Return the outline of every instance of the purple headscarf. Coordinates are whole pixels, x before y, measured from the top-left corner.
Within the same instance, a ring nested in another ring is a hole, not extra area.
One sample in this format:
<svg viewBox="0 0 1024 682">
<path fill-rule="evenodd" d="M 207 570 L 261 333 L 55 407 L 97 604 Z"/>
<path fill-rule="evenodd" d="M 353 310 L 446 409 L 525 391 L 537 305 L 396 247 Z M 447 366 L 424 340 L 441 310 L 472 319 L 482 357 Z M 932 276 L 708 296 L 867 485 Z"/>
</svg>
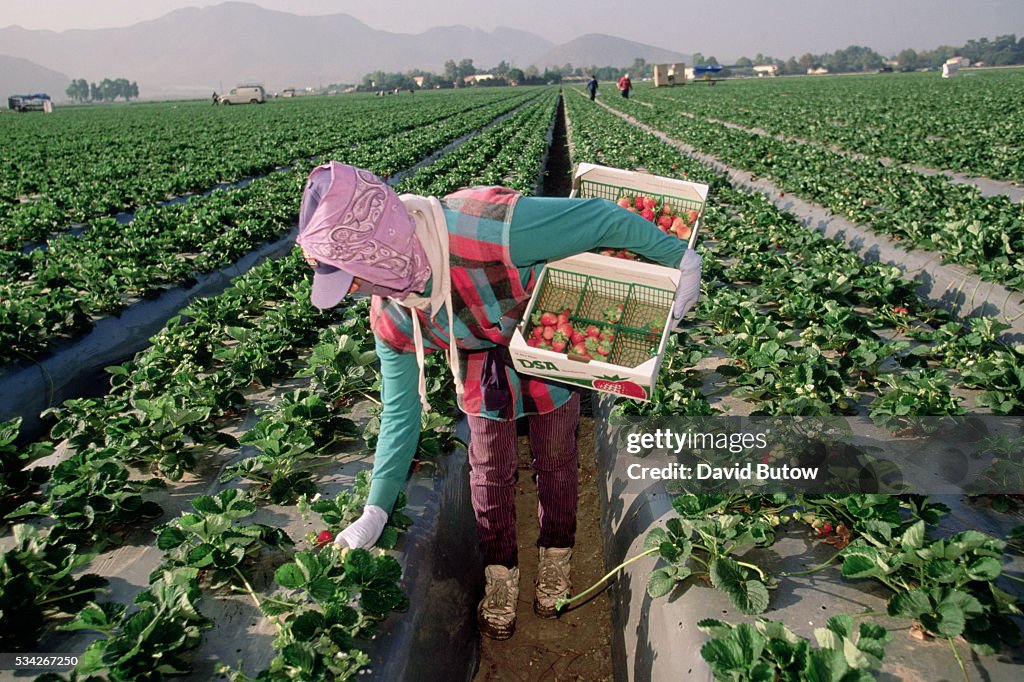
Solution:
<svg viewBox="0 0 1024 682">
<path fill-rule="evenodd" d="M 302 199 L 297 242 L 315 270 L 311 302 L 320 309 L 335 307 L 347 294 L 355 277 L 365 280 L 374 294 L 384 292 L 397 297 L 423 290 L 431 274 L 425 253 L 414 233 L 414 223 L 398 196 L 388 185 L 370 171 L 332 161 L 316 168 L 310 174 Z"/>
</svg>

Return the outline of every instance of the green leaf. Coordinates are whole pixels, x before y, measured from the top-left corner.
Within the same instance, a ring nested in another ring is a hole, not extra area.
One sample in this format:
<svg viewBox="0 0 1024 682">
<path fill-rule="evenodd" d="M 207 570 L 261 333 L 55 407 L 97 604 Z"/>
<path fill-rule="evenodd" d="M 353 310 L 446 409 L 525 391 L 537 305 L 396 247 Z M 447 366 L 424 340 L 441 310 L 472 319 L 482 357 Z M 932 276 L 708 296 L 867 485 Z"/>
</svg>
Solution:
<svg viewBox="0 0 1024 682">
<path fill-rule="evenodd" d="M 967 566 L 967 575 L 971 580 L 990 581 L 995 580 L 1001 573 L 1001 564 L 998 559 L 991 557 L 982 557 Z"/>
<path fill-rule="evenodd" d="M 165 551 L 173 549 L 179 546 L 187 540 L 187 536 L 185 532 L 178 528 L 170 526 L 165 526 L 160 531 L 158 535 L 157 545 L 160 550 Z"/>
<path fill-rule="evenodd" d="M 319 612 L 313 611 L 307 611 L 292 619 L 289 623 L 292 633 L 296 640 L 303 642 L 308 642 L 318 635 L 323 628 L 323 617 Z"/>
<path fill-rule="evenodd" d="M 288 563 L 279 567 L 275 572 L 275 581 L 281 586 L 287 589 L 296 589 L 306 584 L 306 576 L 298 564 L 294 563 Z"/>
<path fill-rule="evenodd" d="M 728 595 L 734 605 L 742 612 L 749 615 L 763 612 L 768 607 L 769 597 L 766 586 L 758 580 L 746 580 L 742 568 L 730 557 L 720 557 L 710 562 L 709 571 L 713 584 Z"/>
</svg>

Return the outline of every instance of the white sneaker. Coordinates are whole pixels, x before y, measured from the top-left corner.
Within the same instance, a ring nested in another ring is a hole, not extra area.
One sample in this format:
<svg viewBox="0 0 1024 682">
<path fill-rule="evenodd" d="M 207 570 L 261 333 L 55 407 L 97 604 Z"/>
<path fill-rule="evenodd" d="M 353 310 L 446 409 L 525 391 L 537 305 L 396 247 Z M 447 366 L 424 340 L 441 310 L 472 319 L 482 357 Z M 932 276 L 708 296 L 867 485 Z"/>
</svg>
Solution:
<svg viewBox="0 0 1024 682">
<path fill-rule="evenodd" d="M 536 595 L 533 605 L 535 613 L 542 618 L 556 618 L 558 614 L 556 606 L 560 599 L 568 597 L 571 589 L 570 568 L 570 562 L 572 554 L 572 548 L 548 548 L 540 547 L 539 552 L 539 559 L 536 583 Z"/>
<path fill-rule="evenodd" d="M 478 623 L 481 634 L 497 640 L 509 639 L 515 631 L 516 609 L 518 600 L 520 575 L 518 567 L 510 569 L 502 565 L 488 565 L 485 569 L 485 594 L 478 608 Z"/>
</svg>

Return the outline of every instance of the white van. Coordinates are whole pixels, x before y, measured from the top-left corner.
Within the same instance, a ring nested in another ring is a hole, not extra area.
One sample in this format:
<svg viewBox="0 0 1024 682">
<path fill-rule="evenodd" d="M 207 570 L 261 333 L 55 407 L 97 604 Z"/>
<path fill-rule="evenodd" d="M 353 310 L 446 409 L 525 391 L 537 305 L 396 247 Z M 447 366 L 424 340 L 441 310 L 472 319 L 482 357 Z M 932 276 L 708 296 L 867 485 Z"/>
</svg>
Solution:
<svg viewBox="0 0 1024 682">
<path fill-rule="evenodd" d="M 263 87 L 259 85 L 239 85 L 231 89 L 229 93 L 219 96 L 218 101 L 225 105 L 250 103 L 253 104 L 265 103 L 265 92 Z"/>
</svg>

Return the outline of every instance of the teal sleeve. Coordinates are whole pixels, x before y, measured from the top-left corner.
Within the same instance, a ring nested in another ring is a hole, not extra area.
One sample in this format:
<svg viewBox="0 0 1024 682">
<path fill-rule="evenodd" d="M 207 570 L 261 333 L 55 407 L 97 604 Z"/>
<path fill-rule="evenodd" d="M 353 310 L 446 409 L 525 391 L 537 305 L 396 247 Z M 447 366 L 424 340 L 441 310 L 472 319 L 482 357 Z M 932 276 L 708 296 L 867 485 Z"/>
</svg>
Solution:
<svg viewBox="0 0 1024 682">
<path fill-rule="evenodd" d="M 688 243 L 664 232 L 638 214 L 632 213 L 605 199 L 592 199 L 541 197 L 522 197 L 516 202 L 510 232 L 510 253 L 514 264 L 520 267 L 562 258 L 600 248 L 612 248 L 627 249 L 664 266 L 678 267 Z"/>
<path fill-rule="evenodd" d="M 380 433 L 374 459 L 374 465 L 367 503 L 381 507 L 390 514 L 399 493 L 405 485 L 412 460 L 417 448 L 421 426 L 421 407 L 417 388 L 419 375 L 415 354 L 397 352 L 377 337 L 376 350 L 380 363 L 382 377 L 381 398 L 383 406 L 381 417 Z"/>
</svg>

